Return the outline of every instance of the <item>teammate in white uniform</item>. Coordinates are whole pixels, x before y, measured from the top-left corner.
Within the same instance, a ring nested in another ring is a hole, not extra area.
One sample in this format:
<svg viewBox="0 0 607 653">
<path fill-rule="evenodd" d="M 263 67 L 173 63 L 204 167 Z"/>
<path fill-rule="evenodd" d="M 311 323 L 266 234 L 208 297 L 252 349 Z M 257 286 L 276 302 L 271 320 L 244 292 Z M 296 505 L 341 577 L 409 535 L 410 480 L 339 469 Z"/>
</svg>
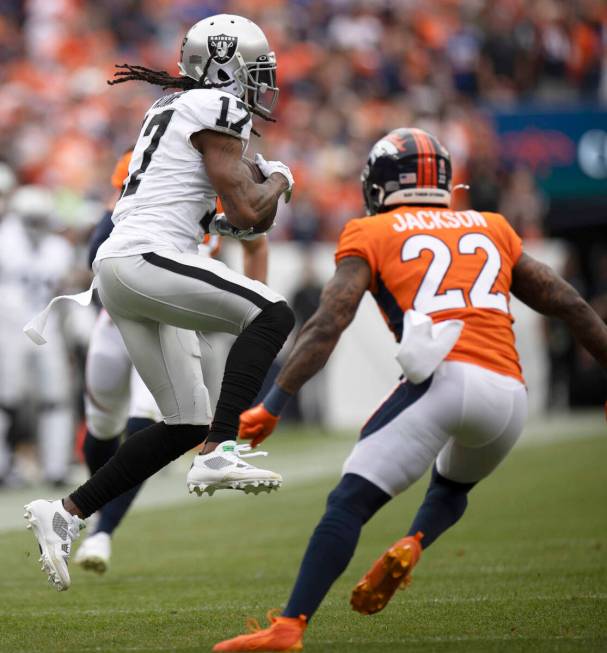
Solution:
<svg viewBox="0 0 607 653">
<path fill-rule="evenodd" d="M 199 22 L 188 31 L 181 49 L 180 78 L 132 65 L 117 73 L 119 82 L 137 79 L 183 90 L 158 100 L 148 111 L 129 168 L 129 176 L 113 217 L 116 228 L 98 252 L 95 267 L 101 300 L 120 331 L 132 361 L 155 398 L 164 420 L 127 439 L 110 461 L 64 501 L 34 501 L 26 506 L 26 517 L 41 547 L 41 560 L 51 583 L 59 590 L 68 589 L 70 580 L 66 562 L 81 519 L 88 516 L 112 499 L 140 483 L 179 456 L 205 440 L 203 451 L 196 457 L 186 480 L 190 491 L 204 492 L 227 488 L 256 492 L 280 485 L 280 475 L 246 464 L 239 453 L 249 445 L 236 445 L 239 414 L 252 403 L 271 364 L 294 325 L 293 313 L 283 298 L 259 282 L 249 280 L 217 261 L 197 257 L 196 246 L 205 230 L 247 237 L 272 225 L 280 195 L 289 196 L 294 182 L 288 167 L 280 162 L 267 162 L 258 154 L 257 164 L 266 181 L 255 184 L 249 167 L 241 160 L 251 131 L 251 112 L 269 119 L 279 91 L 275 84 L 276 60 L 260 27 L 240 16 L 218 15 Z M 212 417 L 195 331 L 226 332 L 237 336 L 228 357 L 216 411 Z M 215 201 L 219 195 L 226 216 L 215 216 Z"/>
<path fill-rule="evenodd" d="M 36 186 L 24 186 L 15 191 L 9 203 L 9 213 L 0 224 L 0 291 L 2 295 L 3 313 L 0 323 L 0 479 L 8 473 L 10 466 L 10 451 L 6 443 L 8 431 L 19 407 L 27 400 L 36 402 L 39 413 L 37 428 L 39 451 L 45 480 L 60 485 L 66 481 L 73 439 L 73 411 L 70 403 L 71 393 L 68 355 L 58 315 L 52 315 L 47 328 L 52 333 L 49 347 L 40 348 L 23 338 L 22 327 L 24 319 L 43 308 L 64 282 L 73 261 L 73 250 L 64 238 L 50 231 L 49 220 L 54 208 L 53 198 L 47 190 Z"/>
<path fill-rule="evenodd" d="M 11 448 L 8 442 L 8 435 L 11 424 L 14 418 L 14 410 L 9 406 L 4 404 L 5 397 L 2 396 L 6 381 L 0 377 L 0 485 L 8 481 L 11 470 Z M 0 220 L 5 218 L 7 211 L 7 205 L 10 197 L 17 184 L 17 180 L 11 168 L 6 163 L 0 163 Z M 0 322 L 0 331 L 4 326 L 4 317 Z M 0 367 L 4 359 L 0 351 Z M 0 338 L 0 348 L 4 342 L 4 338 Z M 2 288 L 3 281 L 0 277 L 0 288 Z M 2 223 L 0 221 L 0 231 L 2 227 Z"/>
</svg>

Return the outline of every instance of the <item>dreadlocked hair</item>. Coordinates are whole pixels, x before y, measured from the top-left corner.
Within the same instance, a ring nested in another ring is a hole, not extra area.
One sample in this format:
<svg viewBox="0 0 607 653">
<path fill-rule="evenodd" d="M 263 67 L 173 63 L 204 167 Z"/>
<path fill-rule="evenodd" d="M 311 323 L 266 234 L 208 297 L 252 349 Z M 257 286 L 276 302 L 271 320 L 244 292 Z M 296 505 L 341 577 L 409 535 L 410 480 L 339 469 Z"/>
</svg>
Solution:
<svg viewBox="0 0 607 653">
<path fill-rule="evenodd" d="M 189 77 L 173 76 L 167 72 L 154 70 L 143 66 L 127 64 L 116 64 L 114 68 L 118 69 L 114 74 L 114 78 L 106 81 L 108 85 L 114 85 L 130 81 L 142 81 L 159 86 L 164 90 L 176 88 L 186 91 L 198 88 L 208 89 L 213 88 L 222 88 L 233 84 L 233 79 L 225 82 L 211 82 L 207 77 L 208 70 L 212 59 L 209 57 L 205 65 L 201 78 L 197 81 Z M 267 121 L 276 122 L 275 118 L 264 114 L 253 106 L 248 105 L 249 111 Z M 261 136 L 253 127 L 252 132 L 257 136 Z"/>
</svg>

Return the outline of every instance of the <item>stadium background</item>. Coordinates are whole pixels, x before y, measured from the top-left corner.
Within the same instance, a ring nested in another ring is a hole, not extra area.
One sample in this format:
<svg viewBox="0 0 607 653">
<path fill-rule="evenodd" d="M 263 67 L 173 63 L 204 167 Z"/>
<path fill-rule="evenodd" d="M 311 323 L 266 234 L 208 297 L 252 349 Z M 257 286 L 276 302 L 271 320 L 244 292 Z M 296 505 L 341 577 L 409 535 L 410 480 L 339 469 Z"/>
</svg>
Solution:
<svg viewBox="0 0 607 653">
<path fill-rule="evenodd" d="M 20 184 L 39 184 L 51 189 L 56 204 L 47 228 L 67 241 L 75 262 L 58 287 L 29 288 L 32 295 L 51 295 L 60 290 L 77 291 L 89 285 L 85 243 L 111 192 L 109 177 L 117 157 L 134 142 L 145 110 L 160 91 L 142 82 L 107 87 L 115 63 L 131 62 L 174 72 L 183 32 L 195 21 L 219 11 L 243 13 L 262 25 L 278 55 L 281 94 L 275 124 L 261 123 L 262 138 L 251 143 L 269 157 L 288 161 L 298 181 L 293 202 L 281 210 L 278 226 L 271 234 L 270 282 L 292 299 L 301 322 L 315 307 L 322 282 L 331 272 L 331 249 L 346 219 L 363 214 L 358 174 L 373 141 L 396 126 L 415 125 L 436 133 L 453 154 L 456 183 L 468 183 L 471 190 L 455 193 L 456 207 L 504 211 L 534 254 L 550 262 L 607 318 L 607 6 L 599 0 L 523 2 L 519 0 L 407 1 L 306 1 L 231 2 L 79 0 L 2 0 L 0 18 L 0 159 L 13 170 Z M 332 426 L 356 426 L 397 375 L 388 336 L 368 301 L 330 367 L 293 411 L 293 417 Z M 605 376 L 557 322 L 533 317 L 516 305 L 518 335 L 535 414 L 601 404 L 606 392 Z M 79 309 L 63 316 L 61 326 L 69 357 L 75 431 L 81 419 L 82 366 L 95 312 Z M 10 437 L 16 443 L 18 470 L 11 482 L 28 482 L 40 478 L 35 462 L 36 395 L 20 398 L 18 419 Z M 23 335 L 7 314 L 2 314 L 0 353 Z M 227 245 L 222 254 L 238 268 L 238 253 Z M 10 205 L 10 196 L 3 198 L 4 213 Z"/>
<path fill-rule="evenodd" d="M 364 0 L 232 1 L 179 0 L 0 0 L 0 159 L 14 171 L 20 184 L 39 184 L 52 190 L 55 209 L 36 239 L 58 234 L 72 263 L 59 284 L 49 287 L 33 266 L 16 279 L 9 274 L 16 254 L 2 241 L 11 196 L 0 198 L 0 398 L 10 396 L 16 382 L 2 365 L 23 342 L 21 326 L 53 293 L 81 291 L 91 280 L 86 261 L 86 241 L 112 191 L 108 180 L 116 158 L 136 139 L 144 112 L 160 90 L 140 82 L 107 87 L 115 63 L 136 63 L 174 72 L 183 33 L 194 21 L 223 10 L 243 14 L 262 25 L 278 55 L 280 95 L 276 124 L 259 123 L 263 137 L 252 146 L 293 166 L 297 181 L 294 198 L 271 235 L 270 283 L 287 294 L 302 321 L 314 309 L 322 282 L 332 272 L 332 247 L 345 220 L 362 214 L 359 172 L 372 142 L 393 126 L 414 125 L 434 131 L 453 153 L 457 182 L 470 184 L 470 193 L 456 192 L 456 206 L 505 211 L 533 254 L 551 263 L 607 318 L 607 5 L 600 0 Z M 290 417 L 305 424 L 284 426 L 266 443 L 271 455 L 266 463 L 286 477 L 282 491 L 263 498 L 220 496 L 202 502 L 186 495 L 184 477 L 192 456 L 185 456 L 149 481 L 115 537 L 111 569 L 102 579 L 72 567 L 73 588 L 59 595 L 47 588 L 35 562 L 35 544 L 22 525 L 22 505 L 36 496 L 57 497 L 63 492 L 47 485 L 39 460 L 45 434 L 37 419 L 44 407 L 36 387 L 37 367 L 28 354 L 23 361 L 32 381 L 19 401 L 9 439 L 15 455 L 10 473 L 0 472 L 0 651 L 54 653 L 66 651 L 199 651 L 240 630 L 245 617 L 284 603 L 304 548 L 359 425 L 397 375 L 389 335 L 368 298 L 324 374 L 309 385 Z M 604 651 L 607 646 L 605 424 L 600 404 L 606 396 L 605 376 L 557 322 L 541 319 L 514 302 L 516 326 L 534 416 L 510 458 L 473 493 L 466 518 L 424 555 L 411 589 L 396 596 L 391 607 L 371 620 L 355 617 L 347 605 L 351 587 L 384 547 L 399 537 L 426 489 L 426 478 L 380 513 L 365 529 L 356 557 L 315 618 L 306 640 L 306 651 L 450 651 Z M 96 311 L 80 309 L 60 314 L 59 337 L 65 345 L 74 433 L 81 429 L 83 362 Z M 76 455 L 66 480 L 70 487 L 87 476 Z M 224 245 L 221 256 L 239 266 L 238 248 Z M 8 188 L 7 168 L 0 165 L 0 193 Z"/>
</svg>

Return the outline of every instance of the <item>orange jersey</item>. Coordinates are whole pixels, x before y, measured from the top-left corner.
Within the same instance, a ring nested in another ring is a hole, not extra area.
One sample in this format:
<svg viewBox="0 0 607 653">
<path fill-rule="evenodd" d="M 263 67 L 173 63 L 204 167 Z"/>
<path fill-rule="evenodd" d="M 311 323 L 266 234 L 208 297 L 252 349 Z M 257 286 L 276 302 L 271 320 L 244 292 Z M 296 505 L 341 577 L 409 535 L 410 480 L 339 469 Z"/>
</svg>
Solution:
<svg viewBox="0 0 607 653">
<path fill-rule="evenodd" d="M 498 214 L 425 207 L 400 207 L 390 212 L 349 221 L 342 232 L 335 255 L 337 261 L 348 256 L 362 257 L 369 264 L 372 276 L 369 288 L 384 318 L 398 340 L 402 334 L 404 312 L 411 309 L 427 314 L 436 322 L 451 319 L 463 320 L 464 328 L 458 341 L 446 359 L 469 362 L 523 381 L 512 325 L 514 320 L 509 309 L 512 269 L 522 253 L 522 242 L 504 217 Z"/>
<path fill-rule="evenodd" d="M 121 189 L 128 174 L 128 169 L 132 155 L 132 150 L 127 150 L 117 162 L 111 177 L 111 183 L 113 187 L 119 190 Z"/>
</svg>

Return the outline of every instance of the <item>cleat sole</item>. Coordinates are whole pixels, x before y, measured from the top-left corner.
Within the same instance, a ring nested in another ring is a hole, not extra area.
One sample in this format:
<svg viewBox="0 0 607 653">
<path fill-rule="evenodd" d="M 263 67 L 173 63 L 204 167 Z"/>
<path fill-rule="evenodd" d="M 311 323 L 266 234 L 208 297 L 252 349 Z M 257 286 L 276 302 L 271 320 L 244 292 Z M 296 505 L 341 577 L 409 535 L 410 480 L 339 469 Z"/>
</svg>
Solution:
<svg viewBox="0 0 607 653">
<path fill-rule="evenodd" d="M 77 563 L 81 568 L 87 571 L 92 571 L 99 575 L 104 574 L 107 570 L 109 565 L 105 559 L 98 557 L 92 556 L 78 562 Z"/>
<path fill-rule="evenodd" d="M 411 581 L 410 573 L 413 566 L 413 551 L 408 547 L 395 547 L 391 549 L 383 556 L 382 565 L 373 581 L 368 574 L 357 584 L 352 593 L 350 602 L 352 609 L 364 615 L 371 615 L 383 610 L 399 587 L 405 588 Z"/>
<path fill-rule="evenodd" d="M 272 479 L 270 480 L 247 480 L 225 481 L 209 484 L 204 484 L 188 483 L 188 490 L 190 494 L 195 494 L 200 497 L 207 493 L 211 497 L 217 490 L 238 490 L 248 494 L 252 494 L 269 493 L 274 490 L 278 490 L 283 481 Z"/>
</svg>

